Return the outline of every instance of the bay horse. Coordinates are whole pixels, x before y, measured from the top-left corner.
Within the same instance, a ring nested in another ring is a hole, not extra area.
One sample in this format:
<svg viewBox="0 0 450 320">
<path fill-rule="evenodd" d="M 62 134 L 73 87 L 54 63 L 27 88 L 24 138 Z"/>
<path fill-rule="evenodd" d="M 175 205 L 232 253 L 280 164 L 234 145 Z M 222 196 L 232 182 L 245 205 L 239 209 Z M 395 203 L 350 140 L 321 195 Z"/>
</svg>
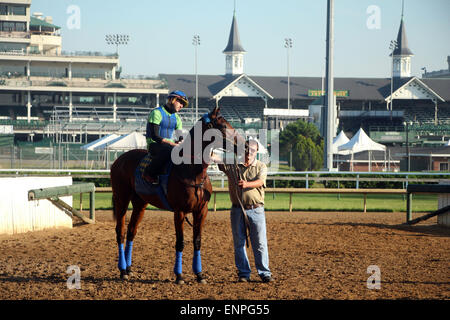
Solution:
<svg viewBox="0 0 450 320">
<path fill-rule="evenodd" d="M 246 146 L 245 141 L 220 113 L 220 109 L 217 105 L 213 111 L 204 115 L 190 131 L 188 137 L 179 146 L 189 143 L 191 152 L 188 158 L 193 159 L 201 159 L 201 161 L 185 161 L 189 163 L 174 164 L 168 177 L 167 188 L 167 202 L 174 213 L 174 222 L 176 235 L 174 272 L 176 276 L 176 284 L 183 284 L 182 269 L 182 254 L 184 247 L 183 228 L 186 215 L 191 212 L 193 216 L 193 241 L 194 251 L 192 268 L 198 282 L 207 283 L 202 274 L 201 253 L 200 255 L 202 229 L 208 212 L 208 205 L 212 192 L 211 182 L 207 174 L 208 164 L 202 155 L 209 154 L 214 147 L 223 147 L 224 143 L 232 150 L 225 150 L 236 152 L 238 144 Z M 126 280 L 131 275 L 132 253 L 133 242 L 139 225 L 144 215 L 145 210 L 148 204 L 167 210 L 162 200 L 156 195 L 147 195 L 137 192 L 135 188 L 135 172 L 140 162 L 147 154 L 147 150 L 135 149 L 122 154 L 111 166 L 110 174 L 112 190 L 113 214 L 116 224 L 116 238 L 119 252 L 118 265 L 120 272 L 120 278 Z M 217 129 L 220 133 L 222 139 L 208 144 L 203 138 L 203 132 L 212 128 Z M 125 218 L 130 200 L 133 208 L 131 217 L 127 228 L 126 245 L 124 250 L 125 230 Z M 201 148 L 194 146 L 197 142 L 201 140 Z M 195 136 L 199 134 L 198 127 L 202 136 Z"/>
</svg>

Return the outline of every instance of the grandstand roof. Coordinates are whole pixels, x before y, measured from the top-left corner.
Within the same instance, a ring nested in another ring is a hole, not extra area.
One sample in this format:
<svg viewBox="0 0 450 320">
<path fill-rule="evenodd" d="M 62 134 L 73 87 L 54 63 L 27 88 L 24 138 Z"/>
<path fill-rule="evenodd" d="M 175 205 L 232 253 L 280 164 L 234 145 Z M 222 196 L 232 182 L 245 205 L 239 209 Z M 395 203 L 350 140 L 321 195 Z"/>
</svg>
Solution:
<svg viewBox="0 0 450 320">
<path fill-rule="evenodd" d="M 46 21 L 41 19 L 36 18 L 32 16 L 30 18 L 30 27 L 42 27 L 54 29 L 61 29 L 61 27 L 57 26 Z"/>
<path fill-rule="evenodd" d="M 390 94 L 390 78 L 335 78 L 335 90 L 342 90 L 348 92 L 348 96 L 341 98 L 351 100 L 361 100 L 384 101 Z M 199 75 L 199 97 L 204 98 L 211 98 L 242 75 Z M 296 99 L 314 100 L 318 97 L 308 95 L 309 90 L 322 90 L 322 78 L 318 77 L 290 77 L 290 86 L 291 98 Z M 287 81 L 286 77 L 252 76 L 246 76 L 263 89 L 275 99 L 286 99 L 286 95 Z M 160 77 L 167 80 L 169 91 L 176 89 L 182 90 L 192 97 L 195 96 L 195 75 L 171 74 L 160 74 Z M 446 101 L 450 101 L 450 79 L 419 79 L 423 83 Z M 394 91 L 408 83 L 413 77 L 408 78 L 402 78 L 394 80 Z"/>
</svg>

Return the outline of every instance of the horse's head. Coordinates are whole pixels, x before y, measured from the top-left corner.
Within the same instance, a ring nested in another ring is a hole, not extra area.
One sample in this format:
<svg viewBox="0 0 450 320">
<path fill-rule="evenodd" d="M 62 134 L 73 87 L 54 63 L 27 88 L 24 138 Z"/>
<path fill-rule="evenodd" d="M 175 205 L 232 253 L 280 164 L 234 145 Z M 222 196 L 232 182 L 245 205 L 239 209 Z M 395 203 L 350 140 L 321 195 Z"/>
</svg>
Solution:
<svg viewBox="0 0 450 320">
<path fill-rule="evenodd" d="M 204 115 L 202 118 L 204 129 L 215 129 L 219 130 L 222 135 L 224 144 L 224 149 L 230 152 L 238 153 L 238 150 L 247 151 L 248 145 L 244 138 L 234 129 L 231 125 L 220 113 L 220 107 L 216 106 L 210 113 Z"/>
</svg>

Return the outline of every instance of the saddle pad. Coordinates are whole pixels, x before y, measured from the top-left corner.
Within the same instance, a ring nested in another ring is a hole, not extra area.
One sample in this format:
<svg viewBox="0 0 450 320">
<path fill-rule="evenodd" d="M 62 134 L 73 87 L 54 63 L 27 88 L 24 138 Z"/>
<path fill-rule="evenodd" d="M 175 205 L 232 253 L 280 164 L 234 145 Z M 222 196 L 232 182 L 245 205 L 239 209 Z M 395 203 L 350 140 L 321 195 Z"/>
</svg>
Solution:
<svg viewBox="0 0 450 320">
<path fill-rule="evenodd" d="M 168 178 L 172 168 L 172 164 L 171 161 L 167 167 L 166 174 L 159 176 L 159 184 L 152 184 L 143 179 L 143 173 L 145 169 L 151 162 L 151 158 L 147 154 L 140 162 L 135 171 L 135 189 L 138 194 L 149 195 L 157 195 L 163 203 L 166 210 L 173 211 L 173 210 L 168 203 L 167 198 L 167 192 Z"/>
<path fill-rule="evenodd" d="M 142 175 L 147 167 L 151 162 L 151 157 L 150 153 L 147 153 L 143 159 L 141 159 L 140 164 L 139 162 L 138 168 L 141 174 Z"/>
</svg>

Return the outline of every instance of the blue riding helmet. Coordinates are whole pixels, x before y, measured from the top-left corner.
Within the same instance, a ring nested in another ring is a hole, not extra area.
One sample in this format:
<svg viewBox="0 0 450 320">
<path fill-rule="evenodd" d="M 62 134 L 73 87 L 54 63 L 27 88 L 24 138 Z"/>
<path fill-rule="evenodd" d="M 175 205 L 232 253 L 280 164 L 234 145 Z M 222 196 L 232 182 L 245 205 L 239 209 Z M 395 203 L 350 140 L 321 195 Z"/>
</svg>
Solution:
<svg viewBox="0 0 450 320">
<path fill-rule="evenodd" d="M 173 91 L 168 95 L 167 99 L 174 98 L 174 97 L 181 100 L 184 104 L 184 107 L 187 107 L 189 104 L 188 98 L 186 94 L 182 91 L 178 90 L 174 91 Z"/>
</svg>

